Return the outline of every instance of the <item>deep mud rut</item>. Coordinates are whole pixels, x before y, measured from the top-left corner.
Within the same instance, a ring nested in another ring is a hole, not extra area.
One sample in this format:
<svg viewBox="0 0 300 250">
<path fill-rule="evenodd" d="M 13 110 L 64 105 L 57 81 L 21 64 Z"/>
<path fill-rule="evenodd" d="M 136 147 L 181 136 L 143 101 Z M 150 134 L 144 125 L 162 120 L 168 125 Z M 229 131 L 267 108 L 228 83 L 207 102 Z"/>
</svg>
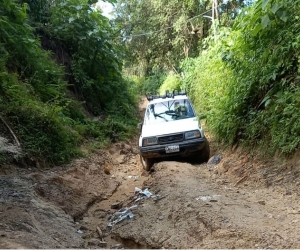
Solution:
<svg viewBox="0 0 300 250">
<path fill-rule="evenodd" d="M 0 166 L 0 248 L 300 248 L 300 231 L 299 170 L 300 158 L 296 156 L 291 160 L 284 162 L 259 159 L 255 156 L 238 150 L 232 151 L 220 148 L 211 138 L 207 138 L 211 141 L 212 155 L 221 155 L 223 159 L 217 164 L 194 164 L 171 160 L 157 163 L 150 173 L 143 171 L 139 159 L 136 139 L 126 142 L 116 143 L 106 150 L 100 150 L 87 158 L 76 160 L 67 166 L 50 169 L 20 168 L 13 166 Z M 125 214 L 127 218 L 115 224 L 117 218 L 115 213 L 129 207 L 133 208 Z M 134 190 L 148 190 L 151 194 L 150 198 Z"/>
</svg>

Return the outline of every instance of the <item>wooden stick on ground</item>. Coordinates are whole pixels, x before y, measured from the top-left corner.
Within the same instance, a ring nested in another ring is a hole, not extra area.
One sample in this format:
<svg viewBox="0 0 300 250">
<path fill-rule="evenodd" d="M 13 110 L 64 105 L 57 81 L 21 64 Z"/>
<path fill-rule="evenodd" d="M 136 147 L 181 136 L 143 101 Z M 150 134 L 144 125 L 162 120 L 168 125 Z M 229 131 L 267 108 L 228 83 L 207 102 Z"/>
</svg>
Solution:
<svg viewBox="0 0 300 250">
<path fill-rule="evenodd" d="M 103 235 L 101 230 L 98 226 L 96 228 L 99 236 L 101 239 Z"/>
</svg>

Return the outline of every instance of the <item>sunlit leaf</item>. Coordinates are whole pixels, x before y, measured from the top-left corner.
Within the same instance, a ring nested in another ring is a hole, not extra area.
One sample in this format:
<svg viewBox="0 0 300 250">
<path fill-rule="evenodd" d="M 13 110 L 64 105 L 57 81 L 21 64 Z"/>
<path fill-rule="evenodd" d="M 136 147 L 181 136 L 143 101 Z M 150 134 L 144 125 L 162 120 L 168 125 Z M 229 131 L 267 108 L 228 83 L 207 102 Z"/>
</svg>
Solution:
<svg viewBox="0 0 300 250">
<path fill-rule="evenodd" d="M 251 33 L 252 33 L 253 36 L 256 36 L 258 32 L 262 29 L 262 26 L 260 22 L 259 25 L 258 23 L 254 29 L 253 29 Z"/>
<path fill-rule="evenodd" d="M 266 107 L 271 103 L 271 99 L 267 99 L 265 103 L 265 107 Z"/>
<path fill-rule="evenodd" d="M 264 0 L 262 4 L 262 8 L 264 11 L 266 7 L 269 1 L 270 0 Z"/>
<path fill-rule="evenodd" d="M 274 15 L 278 10 L 279 9 L 283 6 L 282 5 L 281 3 L 275 3 L 273 6 L 272 4 L 271 11 Z"/>
<path fill-rule="evenodd" d="M 269 16 L 268 15 L 264 15 L 262 18 L 261 23 L 262 29 L 266 28 L 270 23 L 271 22 Z"/>
</svg>

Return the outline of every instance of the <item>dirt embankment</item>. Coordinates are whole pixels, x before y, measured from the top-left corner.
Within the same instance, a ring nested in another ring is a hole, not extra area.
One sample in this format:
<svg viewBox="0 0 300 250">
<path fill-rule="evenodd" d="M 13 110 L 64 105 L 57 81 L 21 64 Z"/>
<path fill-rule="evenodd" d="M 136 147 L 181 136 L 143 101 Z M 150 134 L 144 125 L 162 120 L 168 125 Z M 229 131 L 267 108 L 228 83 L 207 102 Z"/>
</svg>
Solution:
<svg viewBox="0 0 300 250">
<path fill-rule="evenodd" d="M 136 138 L 131 141 L 113 144 L 108 150 L 101 150 L 87 158 L 76 160 L 67 166 L 50 169 L 26 168 L 0 166 L 0 248 L 183 248 L 300 248 L 300 209 L 299 194 L 300 157 L 296 156 L 286 163 L 267 160 L 258 160 L 256 156 L 238 150 L 234 151 L 222 149 L 210 138 L 213 156 L 222 156 L 218 164 L 192 164 L 188 162 L 166 161 L 157 163 L 150 173 L 143 171 L 139 159 Z"/>
</svg>

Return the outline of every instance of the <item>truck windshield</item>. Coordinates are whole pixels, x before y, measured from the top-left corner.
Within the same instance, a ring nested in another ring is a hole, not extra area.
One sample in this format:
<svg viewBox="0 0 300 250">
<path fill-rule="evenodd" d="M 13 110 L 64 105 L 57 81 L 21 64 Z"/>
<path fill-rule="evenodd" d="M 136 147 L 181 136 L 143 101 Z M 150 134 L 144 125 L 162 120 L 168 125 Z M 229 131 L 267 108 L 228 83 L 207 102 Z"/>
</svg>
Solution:
<svg viewBox="0 0 300 250">
<path fill-rule="evenodd" d="M 180 99 L 178 100 L 170 100 L 157 103 L 149 104 L 146 110 L 144 123 L 147 124 L 152 124 L 177 120 L 190 118 L 195 116 L 193 109 L 188 99 Z"/>
</svg>

